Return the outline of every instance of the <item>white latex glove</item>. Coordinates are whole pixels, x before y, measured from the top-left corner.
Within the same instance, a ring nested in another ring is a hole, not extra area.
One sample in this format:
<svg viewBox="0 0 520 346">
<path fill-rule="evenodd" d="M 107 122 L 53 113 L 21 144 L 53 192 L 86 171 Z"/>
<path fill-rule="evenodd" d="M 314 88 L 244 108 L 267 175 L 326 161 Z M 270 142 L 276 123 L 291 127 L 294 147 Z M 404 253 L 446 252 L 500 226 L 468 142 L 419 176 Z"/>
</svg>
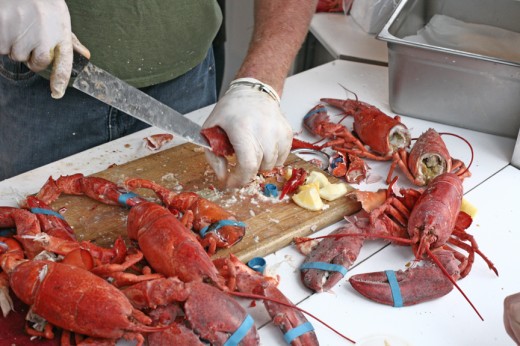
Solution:
<svg viewBox="0 0 520 346">
<path fill-rule="evenodd" d="M 236 167 L 228 173 L 227 158 L 218 156 L 209 150 L 205 151 L 207 160 L 216 173 L 219 180 L 224 181 L 227 187 L 237 187 L 245 185 L 252 180 L 259 171 L 268 171 L 277 166 L 282 166 L 289 154 L 292 142 L 292 131 L 291 127 L 281 112 L 278 95 L 272 88 L 252 78 L 241 78 L 232 82 L 229 89 L 217 104 L 204 124 L 203 128 L 219 126 L 225 131 L 235 151 L 237 163 Z"/>
<path fill-rule="evenodd" d="M 51 94 L 53 98 L 62 98 L 69 81 L 72 68 L 73 48 L 90 59 L 90 52 L 77 39 L 71 31 L 70 15 L 65 0 L 0 0 L 0 55 L 8 55 L 13 60 L 26 63 L 33 72 L 40 72 L 53 62 L 53 66 L 50 80 Z"/>
</svg>

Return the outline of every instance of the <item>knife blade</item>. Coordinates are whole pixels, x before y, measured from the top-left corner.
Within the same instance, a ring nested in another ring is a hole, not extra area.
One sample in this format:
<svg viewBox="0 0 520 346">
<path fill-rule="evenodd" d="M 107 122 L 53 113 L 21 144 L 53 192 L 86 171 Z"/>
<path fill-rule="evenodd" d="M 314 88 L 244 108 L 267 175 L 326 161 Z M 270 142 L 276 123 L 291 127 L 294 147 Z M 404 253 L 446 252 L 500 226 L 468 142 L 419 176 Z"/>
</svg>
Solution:
<svg viewBox="0 0 520 346">
<path fill-rule="evenodd" d="M 180 136 L 190 142 L 205 148 L 211 149 L 207 141 L 201 134 L 201 126 L 185 117 L 180 113 L 125 82 L 94 65 L 87 58 L 76 52 L 74 52 L 72 75 L 73 80 L 72 87 L 85 93 L 99 100 L 148 124 L 170 133 Z"/>
</svg>

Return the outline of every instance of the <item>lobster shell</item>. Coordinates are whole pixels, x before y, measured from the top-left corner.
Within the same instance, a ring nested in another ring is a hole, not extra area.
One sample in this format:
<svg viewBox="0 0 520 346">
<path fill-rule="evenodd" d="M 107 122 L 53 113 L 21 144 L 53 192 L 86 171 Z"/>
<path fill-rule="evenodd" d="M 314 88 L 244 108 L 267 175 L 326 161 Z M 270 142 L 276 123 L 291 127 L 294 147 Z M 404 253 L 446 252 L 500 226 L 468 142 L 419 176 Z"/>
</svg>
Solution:
<svg viewBox="0 0 520 346">
<path fill-rule="evenodd" d="M 139 322 L 151 323 L 151 319 L 132 307 L 129 301 L 121 291 L 103 279 L 85 270 L 70 265 L 41 260 L 43 261 L 27 261 L 17 266 L 10 274 L 10 285 L 16 296 L 25 303 L 32 306 L 32 311 L 58 327 L 78 333 L 95 337 L 111 339 L 121 338 L 126 332 L 149 332 L 162 330 L 164 327 L 151 327 Z"/>
</svg>

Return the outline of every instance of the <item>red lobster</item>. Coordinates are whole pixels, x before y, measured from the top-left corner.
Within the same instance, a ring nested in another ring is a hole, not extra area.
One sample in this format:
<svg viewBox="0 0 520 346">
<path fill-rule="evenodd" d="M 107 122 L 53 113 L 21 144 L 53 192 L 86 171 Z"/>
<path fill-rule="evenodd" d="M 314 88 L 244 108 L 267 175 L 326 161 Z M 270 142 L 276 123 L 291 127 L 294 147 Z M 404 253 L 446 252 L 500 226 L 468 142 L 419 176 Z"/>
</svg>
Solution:
<svg viewBox="0 0 520 346">
<path fill-rule="evenodd" d="M 3 271 L 0 275 L 8 277 L 9 285 L 18 298 L 30 306 L 33 313 L 49 322 L 42 330 L 26 329 L 31 335 L 44 337 L 49 339 L 54 337 L 52 325 L 71 331 L 99 339 L 115 340 L 121 338 L 137 340 L 138 345 L 142 345 L 144 340 L 142 333 L 156 332 L 165 328 L 149 326 L 151 319 L 132 306 L 124 294 L 106 281 L 95 275 L 78 267 L 46 260 L 26 260 L 21 246 L 12 238 L 0 237 L 0 266 Z M 23 226 L 28 212 L 22 209 L 12 210 L 11 216 L 17 225 Z M 105 316 L 101 320 L 98 316 Z"/>
<path fill-rule="evenodd" d="M 218 205 L 204 198 L 193 192 L 184 192 L 176 193 L 149 180 L 138 178 L 125 180 L 125 186 L 131 190 L 141 188 L 150 189 L 156 193 L 164 204 L 172 211 L 179 211 L 185 214 L 189 220 L 188 222 L 199 235 L 202 246 L 207 249 L 208 254 L 211 256 L 216 252 L 217 248 L 229 248 L 241 240 L 245 233 L 245 224 L 237 220 L 235 216 Z"/>
<path fill-rule="evenodd" d="M 391 182 L 393 173 L 396 167 L 399 167 L 410 181 L 417 186 L 425 186 L 435 177 L 446 172 L 456 173 L 461 180 L 472 175 L 469 170 L 470 163 L 467 169 L 462 161 L 455 159 L 451 157 L 446 146 L 439 133 L 430 128 L 419 137 L 409 152 L 409 154 L 404 148 L 400 148 L 393 155 L 393 161 L 387 177 L 387 183 Z M 466 140 L 462 138 L 469 146 L 473 154 L 471 146 Z"/>
<path fill-rule="evenodd" d="M 164 344 L 165 339 L 171 341 L 173 345 L 202 345 L 199 337 L 210 342 L 214 345 L 223 345 L 231 338 L 240 337 L 240 345 L 259 345 L 259 338 L 252 319 L 238 302 L 228 295 L 211 285 L 199 281 L 184 282 L 175 277 L 169 277 L 150 281 L 145 281 L 123 289 L 124 294 L 133 302 L 134 306 L 140 309 L 157 309 L 170 311 L 174 310 L 174 316 L 168 316 L 169 328 L 151 335 L 148 339 L 150 345 Z M 176 309 L 178 301 L 182 303 L 182 309 Z M 160 317 L 160 321 L 164 322 L 164 317 Z M 186 328 L 186 321 L 191 328 Z"/>
<path fill-rule="evenodd" d="M 170 278 L 176 278 L 182 281 L 185 285 L 186 292 L 192 292 L 199 283 L 210 283 L 224 292 L 235 295 L 240 294 L 233 291 L 236 287 L 233 280 L 225 280 L 195 237 L 176 216 L 164 207 L 152 202 L 142 201 L 135 196 L 130 196 L 120 189 L 111 186 L 102 192 L 80 191 L 85 194 L 94 196 L 98 201 L 114 204 L 124 199 L 132 206 L 129 212 L 127 221 L 128 227 L 127 231 L 130 239 L 137 240 L 140 249 L 153 270 Z M 279 304 L 284 304 L 286 301 L 279 301 L 278 297 L 269 297 L 245 293 L 246 297 L 257 299 L 265 299 L 275 301 Z M 150 285 L 161 287 L 177 286 L 171 279 L 162 284 L 160 280 Z M 307 320 L 293 304 L 290 304 L 294 314 L 301 314 L 295 321 Z M 145 289 L 143 296 L 148 298 L 147 283 L 138 283 L 139 290 Z M 269 311 L 274 319 L 278 313 L 277 308 Z M 299 327 L 286 324 L 284 328 L 289 330 Z M 297 345 L 302 335 L 297 335 L 293 344 Z M 276 288 L 272 290 L 267 290 L 266 293 L 279 292 Z M 232 271 L 235 266 L 227 265 L 228 270 Z M 185 299 L 172 296 L 173 301 Z M 215 296 L 207 298 L 212 301 L 219 298 Z M 304 333 L 314 333 L 311 329 Z M 241 315 L 236 311 L 233 315 Z M 46 186 L 43 191 L 49 191 Z M 183 217 L 183 221 L 190 221 Z M 203 315 L 203 310 L 198 312 Z M 131 283 L 130 279 L 125 283 Z M 261 280 L 258 285 L 263 284 Z"/>
<path fill-rule="evenodd" d="M 224 248 L 229 247 L 241 240 L 245 232 L 245 224 L 236 220 L 235 216 L 214 203 L 199 196 L 193 192 L 175 193 L 153 182 L 143 179 L 128 179 L 126 185 L 131 188 L 145 188 L 152 189 L 175 215 L 183 212 L 187 225 L 193 225 L 194 229 L 199 232 L 202 245 L 207 248 L 210 255 L 214 254 L 217 248 Z M 110 181 L 97 177 L 86 177 L 81 174 L 76 174 L 69 176 L 63 176 L 55 180 L 51 176 L 37 196 L 48 204 L 57 199 L 61 193 L 77 195 L 85 195 L 104 204 L 115 205 L 124 205 L 132 207 L 147 200 L 129 192 Z"/>
<path fill-rule="evenodd" d="M 394 152 L 399 148 L 405 148 L 410 145 L 411 137 L 407 127 L 401 123 L 399 115 L 392 118 L 385 114 L 377 108 L 361 101 L 349 99 L 343 100 L 327 98 L 322 98 L 321 101 L 340 109 L 345 116 L 350 116 L 354 117 L 353 129 L 356 136 L 346 127 L 340 124 L 330 121 L 326 107 L 320 103 L 304 117 L 304 125 L 311 133 L 326 138 L 330 138 L 329 142 L 325 143 L 323 147 L 331 147 L 335 150 L 375 160 L 385 161 L 391 159 Z"/>
<path fill-rule="evenodd" d="M 474 238 L 464 230 L 471 225 L 471 217 L 463 212 L 459 212 L 463 194 L 462 183 L 458 176 L 452 173 L 444 173 L 434 179 L 422 193 L 415 190 L 402 190 L 403 197 L 391 196 L 380 206 L 371 211 L 365 226 L 360 220 L 352 219 L 356 226 L 362 229 L 364 233 L 353 232 L 349 234 L 329 235 L 333 238 L 348 237 L 362 238 L 380 238 L 387 239 L 402 245 L 411 244 L 417 261 L 424 261 L 424 265 L 411 267 L 405 271 L 391 271 L 354 275 L 349 280 L 352 286 L 364 296 L 380 303 L 397 306 L 407 306 L 440 297 L 448 293 L 455 286 L 459 289 L 455 281 L 464 277 L 470 272 L 476 252 L 498 276 L 498 272 L 491 261 L 481 252 Z M 468 256 L 465 256 L 455 248 L 468 252 Z M 470 302 L 481 319 L 480 314 Z"/>
</svg>

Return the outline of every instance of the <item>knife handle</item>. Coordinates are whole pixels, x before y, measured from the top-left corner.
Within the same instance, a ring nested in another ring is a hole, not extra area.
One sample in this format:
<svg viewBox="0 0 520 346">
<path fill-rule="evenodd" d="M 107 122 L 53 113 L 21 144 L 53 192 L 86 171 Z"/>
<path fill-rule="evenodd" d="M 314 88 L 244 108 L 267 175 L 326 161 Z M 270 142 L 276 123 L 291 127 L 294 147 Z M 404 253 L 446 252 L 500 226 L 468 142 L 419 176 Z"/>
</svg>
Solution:
<svg viewBox="0 0 520 346">
<path fill-rule="evenodd" d="M 89 59 L 84 56 L 78 52 L 74 51 L 73 54 L 73 61 L 71 77 L 74 78 L 76 77 L 82 72 L 89 62 Z"/>
</svg>

